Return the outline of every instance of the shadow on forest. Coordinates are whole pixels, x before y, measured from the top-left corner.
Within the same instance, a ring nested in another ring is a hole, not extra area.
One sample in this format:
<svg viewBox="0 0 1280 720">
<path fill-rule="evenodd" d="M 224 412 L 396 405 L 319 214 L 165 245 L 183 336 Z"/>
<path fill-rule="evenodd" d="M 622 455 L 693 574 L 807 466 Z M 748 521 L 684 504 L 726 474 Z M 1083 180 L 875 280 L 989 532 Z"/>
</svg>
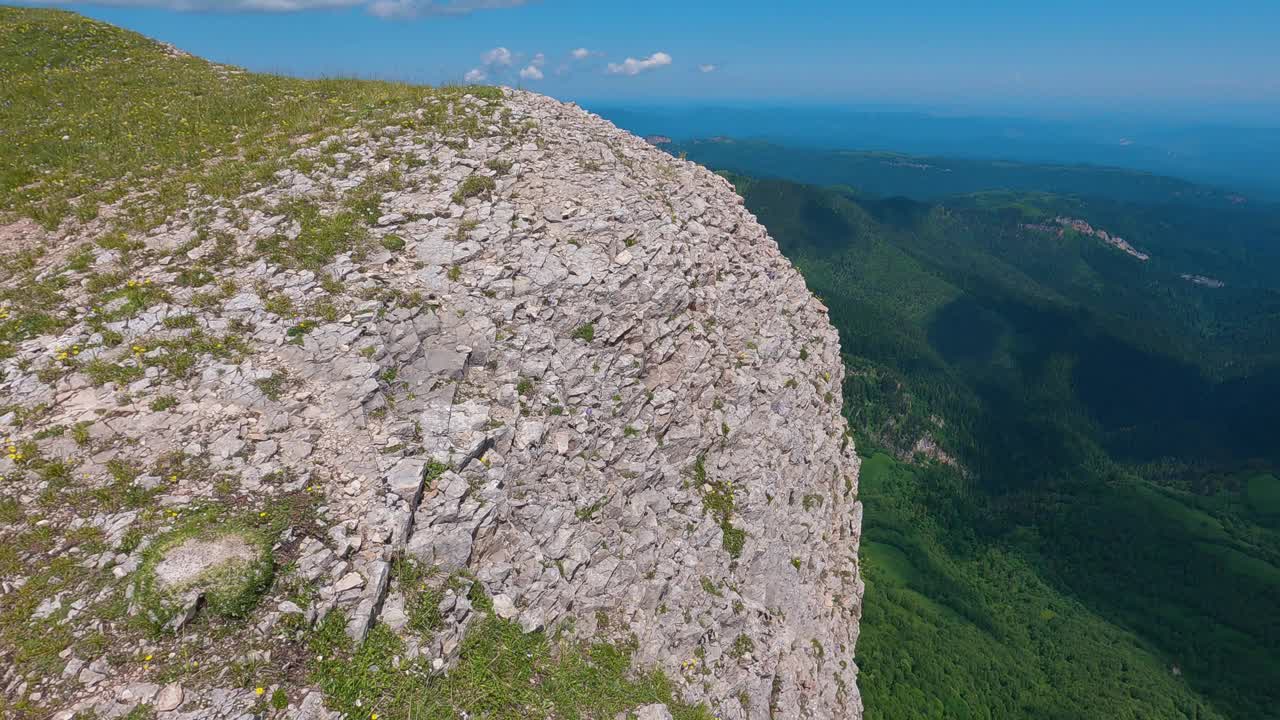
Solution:
<svg viewBox="0 0 1280 720">
<path fill-rule="evenodd" d="M 1244 457 L 1280 463 L 1280 446 L 1274 434 L 1280 423 L 1280 367 L 1226 383 L 1213 383 L 1192 365 L 1133 346 L 1100 330 L 1087 314 L 1033 306 L 1013 298 L 969 292 L 937 311 L 927 331 L 931 346 L 962 375 L 977 376 L 976 387 L 993 420 L 993 437 L 1004 438 L 989 449 L 1004 456 L 1017 448 L 1060 461 L 1079 450 L 1069 436 L 1082 431 L 1070 408 L 1081 408 L 1098 434 L 1095 439 L 1118 459 L 1144 463 L 1167 457 L 1225 463 Z M 1015 367 L 964 368 L 965 364 L 991 358 L 1002 343 L 1009 348 Z M 1054 387 L 1050 362 L 1056 357 L 1070 361 L 1069 388 Z M 1053 436 L 1060 434 L 1068 447 L 1055 449 Z M 1031 467 L 1041 470 L 1046 463 L 1038 462 Z"/>
<path fill-rule="evenodd" d="M 1275 342 L 1265 293 L 1190 295 L 1182 285 L 1162 285 L 1108 249 L 1023 239 L 1016 230 L 1018 220 L 979 210 L 961 213 L 899 198 L 879 199 L 770 181 L 750 181 L 743 196 L 829 307 L 847 357 L 845 409 L 867 441 L 902 451 L 927 432 L 961 460 L 968 474 L 937 464 L 910 464 L 912 477 L 869 497 L 866 539 L 893 571 L 908 568 L 911 588 L 994 636 L 1008 623 L 1002 598 L 949 567 L 949 560 L 1018 556 L 1051 591 L 1072 598 L 1105 623 L 1134 632 L 1142 647 L 1133 654 L 1181 667 L 1186 682 L 1230 717 L 1269 717 L 1280 704 L 1280 691 L 1272 677 L 1280 648 L 1280 556 L 1272 521 L 1222 504 L 1242 502 L 1238 494 L 1222 493 L 1222 478 L 1245 465 L 1270 471 L 1280 462 L 1280 371 L 1270 349 Z M 1043 662 L 1090 650 L 1047 631 L 1041 646 L 1010 636 L 1007 642 Z M 1196 476 L 1197 495 L 1134 476 L 1132 466 L 1147 463 Z M 1228 381 L 1216 381 L 1186 358 L 1221 371 L 1223 358 L 1255 371 Z M 1201 327 L 1213 328 L 1222 345 L 1197 344 Z M 1224 350 L 1219 358 L 1199 358 L 1187 353 L 1193 347 Z M 939 668 L 921 666 L 896 673 L 916 680 Z M 1021 697 L 1014 691 L 992 689 L 993 701 Z M 876 510 L 901 502 L 898 518 Z M 1125 687 L 1124 667 L 1116 667 L 1118 686 Z M 1141 697 L 1131 696 L 1132 707 L 1150 707 Z"/>
</svg>

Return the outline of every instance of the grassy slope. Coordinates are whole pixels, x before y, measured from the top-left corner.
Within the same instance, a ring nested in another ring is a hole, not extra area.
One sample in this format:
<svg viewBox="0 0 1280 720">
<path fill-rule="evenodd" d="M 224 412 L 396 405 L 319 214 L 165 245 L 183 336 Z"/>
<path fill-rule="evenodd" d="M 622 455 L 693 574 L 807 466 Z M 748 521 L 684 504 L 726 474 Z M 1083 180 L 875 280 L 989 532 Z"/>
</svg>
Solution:
<svg viewBox="0 0 1280 720">
<path fill-rule="evenodd" d="M 492 88 L 436 88 L 403 84 L 342 79 L 306 80 L 245 72 L 178 53 L 141 36 L 62 11 L 0 7 L 0 130 L 0 143 L 9 150 L 0 155 L 0 209 L 34 217 L 50 228 L 71 216 L 85 221 L 96 216 L 101 205 L 123 199 L 145 186 L 150 192 L 125 202 L 125 226 L 132 229 L 154 226 L 185 205 L 189 187 L 216 197 L 238 197 L 280 170 L 297 139 L 362 124 L 372 126 L 421 107 L 430 99 L 460 99 L 464 93 L 494 98 L 498 91 Z M 447 120 L 443 110 L 433 116 L 398 120 L 418 129 L 470 121 L 466 112 Z"/>
<path fill-rule="evenodd" d="M 1280 633 L 1271 610 L 1280 599 L 1280 539 L 1264 509 L 1275 491 L 1265 473 L 1232 471 L 1233 459 L 1274 450 L 1274 444 L 1247 435 L 1264 427 L 1277 394 L 1264 382 L 1253 383 L 1254 405 L 1183 404 L 1198 384 L 1221 393 L 1201 372 L 1169 358 L 1196 346 L 1195 325 L 1176 311 L 1178 294 L 1153 292 L 1154 284 L 1134 284 L 1118 253 L 1076 237 L 1018 236 L 1000 209 L 947 210 L 892 200 L 865 203 L 850 195 L 773 181 L 739 181 L 749 208 L 759 216 L 831 308 L 850 367 L 845 406 L 864 446 L 908 447 L 927 432 L 977 472 L 967 481 L 946 468 L 925 469 L 874 456 L 864 467 L 868 593 L 859 654 L 869 717 L 1272 717 L 1278 697 L 1268 677 L 1280 661 Z M 1149 459 L 1181 458 L 1128 467 L 1114 461 L 1108 447 Z M 1258 347 L 1223 342 L 1222 353 L 1241 362 Z M 1233 321 L 1229 306 L 1210 312 L 1216 322 Z M 1207 458 L 1226 458 L 1221 470 L 1206 470 Z M 1014 198 L 1037 207 L 1045 198 Z"/>
</svg>

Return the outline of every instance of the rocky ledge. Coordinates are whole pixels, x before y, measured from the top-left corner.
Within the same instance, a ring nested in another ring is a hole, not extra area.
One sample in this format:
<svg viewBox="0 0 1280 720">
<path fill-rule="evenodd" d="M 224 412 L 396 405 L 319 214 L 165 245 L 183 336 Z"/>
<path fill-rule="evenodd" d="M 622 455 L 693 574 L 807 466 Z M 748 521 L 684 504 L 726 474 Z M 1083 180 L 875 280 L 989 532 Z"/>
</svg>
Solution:
<svg viewBox="0 0 1280 720">
<path fill-rule="evenodd" d="M 289 686 L 236 679 L 246 666 L 306 667 L 301 632 L 338 616 L 353 642 L 390 629 L 403 641 L 403 658 L 446 675 L 464 649 L 468 630 L 487 612 L 536 632 L 630 647 L 636 668 L 663 670 L 681 700 L 726 718 L 860 718 L 854 651 L 860 613 L 858 463 L 841 414 L 842 368 L 838 338 L 822 306 L 724 179 L 661 151 L 581 109 L 533 94 L 505 90 L 499 100 L 462 99 L 479 120 L 467 135 L 354 128 L 344 135 L 299 140 L 293 165 L 235 203 L 192 197 L 166 226 L 104 242 L 90 222 L 48 233 L 23 220 L 0 232 L 14 246 L 42 248 L 36 282 L 64 272 L 68 323 L 57 331 L 13 344 L 3 356 L 3 543 L 18 548 L 0 569 L 0 602 L 22 610 L 5 621 L 65 637 L 36 672 L 11 660 L 40 648 L 0 647 L 4 693 L 55 712 L 121 716 L 145 705 L 162 718 L 238 717 L 247 712 L 296 717 L 337 716 L 308 675 Z M 367 223 L 347 223 L 357 193 Z M 661 718 L 668 710 L 652 705 L 636 712 Z M 418 623 L 425 596 L 431 622 Z"/>
</svg>

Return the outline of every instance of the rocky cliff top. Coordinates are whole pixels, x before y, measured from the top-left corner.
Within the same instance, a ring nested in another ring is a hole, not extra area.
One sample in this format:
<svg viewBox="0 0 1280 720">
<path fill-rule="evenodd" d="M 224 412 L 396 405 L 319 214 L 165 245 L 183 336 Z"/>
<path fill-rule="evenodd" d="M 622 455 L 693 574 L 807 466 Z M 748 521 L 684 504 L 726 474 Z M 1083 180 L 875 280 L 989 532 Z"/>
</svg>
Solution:
<svg viewBox="0 0 1280 720">
<path fill-rule="evenodd" d="M 308 717 L 593 716 L 764 718 L 861 717 L 853 653 L 860 613 L 858 463 L 840 415 L 842 372 L 838 339 L 822 307 L 723 178 L 660 151 L 579 108 L 522 91 L 462 91 L 404 112 L 399 121 L 292 138 L 280 167 L 242 194 L 220 198 L 193 186 L 151 227 L 115 223 L 144 185 L 84 216 L 42 226 L 13 212 L 0 229 L 9 258 L 0 313 L 0 430 L 8 440 L 0 466 L 0 685 L 15 717 L 119 716 L 146 710 L 161 718 Z M 413 119 L 441 115 L 468 121 L 424 130 Z"/>
</svg>

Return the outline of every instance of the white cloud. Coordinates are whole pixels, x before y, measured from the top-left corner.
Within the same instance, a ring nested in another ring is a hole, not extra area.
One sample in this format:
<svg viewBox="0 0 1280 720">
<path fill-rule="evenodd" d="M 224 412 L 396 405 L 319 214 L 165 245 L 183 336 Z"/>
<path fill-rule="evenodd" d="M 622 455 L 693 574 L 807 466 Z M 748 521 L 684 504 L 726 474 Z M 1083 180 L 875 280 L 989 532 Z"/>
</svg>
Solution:
<svg viewBox="0 0 1280 720">
<path fill-rule="evenodd" d="M 480 10 L 489 10 L 510 8 L 524 5 L 530 0 L 376 0 L 370 4 L 370 11 L 379 16 L 413 17 L 435 15 L 463 15 Z M 391 15 L 378 12 L 378 6 L 387 4 L 398 6 L 402 10 Z"/>
<path fill-rule="evenodd" d="M 718 70 L 718 66 L 714 64 L 702 64 L 697 67 L 701 73 L 710 73 L 714 72 Z"/>
<path fill-rule="evenodd" d="M 526 4 L 532 0 L 75 0 L 86 4 L 122 7 L 153 7 L 180 11 L 247 12 L 265 12 L 284 13 L 350 7 L 363 7 L 368 12 L 379 17 L 392 18 L 462 15 L 477 11 L 518 7 Z M 47 4 L 66 4 L 74 0 L 43 0 Z"/>
<path fill-rule="evenodd" d="M 513 56 L 510 50 L 505 47 L 496 47 L 482 55 L 482 63 L 486 66 L 497 66 L 501 67 L 510 66 L 513 60 Z"/>
<path fill-rule="evenodd" d="M 576 60 L 582 60 L 592 55 L 591 51 L 585 48 L 578 48 L 571 51 L 571 56 Z"/>
<path fill-rule="evenodd" d="M 542 69 L 546 63 L 545 53 L 535 53 L 526 65 L 522 59 L 526 57 L 525 53 L 515 52 L 503 46 L 498 46 L 482 54 L 480 67 L 474 68 L 464 78 L 469 82 L 481 82 L 487 80 L 491 74 L 500 79 L 506 77 L 518 66 L 517 61 L 525 66 L 516 73 L 520 78 L 526 80 L 541 80 L 545 77 Z"/>
<path fill-rule="evenodd" d="M 628 57 L 621 63 L 609 63 L 607 69 L 610 74 L 617 74 L 633 76 L 652 69 L 670 65 L 672 61 L 671 56 L 664 52 L 656 52 L 647 58 L 640 60 Z"/>
</svg>

